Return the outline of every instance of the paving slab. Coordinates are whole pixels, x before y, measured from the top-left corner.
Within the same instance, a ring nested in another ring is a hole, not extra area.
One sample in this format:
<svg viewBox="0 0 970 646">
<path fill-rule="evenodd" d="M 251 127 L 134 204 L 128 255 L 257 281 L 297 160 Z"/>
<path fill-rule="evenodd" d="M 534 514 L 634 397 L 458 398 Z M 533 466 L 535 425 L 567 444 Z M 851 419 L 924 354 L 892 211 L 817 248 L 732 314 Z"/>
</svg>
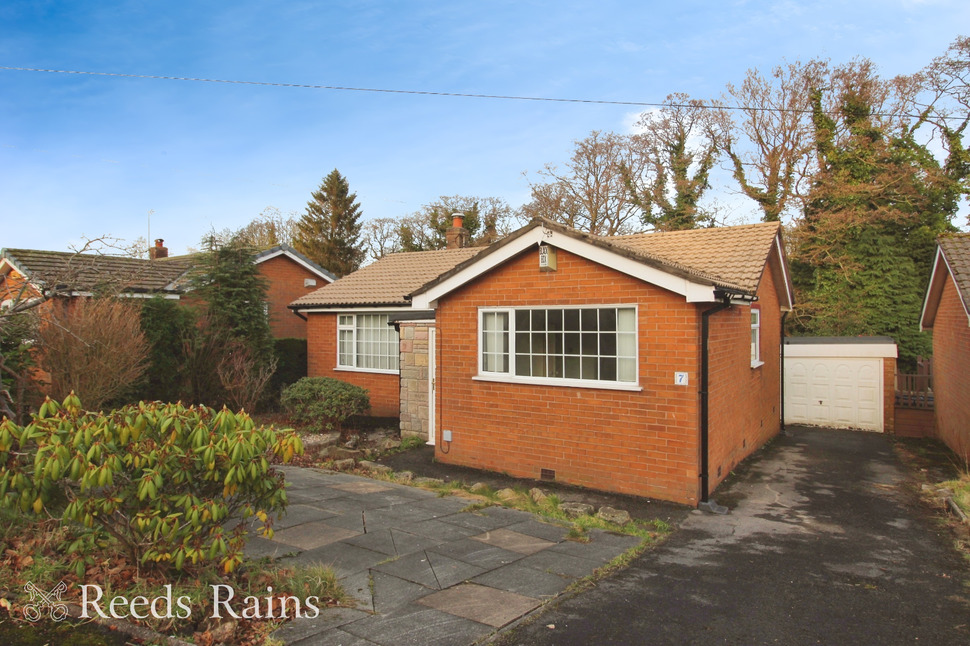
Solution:
<svg viewBox="0 0 970 646">
<path fill-rule="evenodd" d="M 379 552 L 391 556 L 396 556 L 430 549 L 442 543 L 440 539 L 426 537 L 391 528 L 373 531 L 348 539 L 346 543 Z"/>
<path fill-rule="evenodd" d="M 497 628 L 501 627 L 541 605 L 539 600 L 511 592 L 471 583 L 464 583 L 429 595 L 419 599 L 417 603 Z"/>
<path fill-rule="evenodd" d="M 276 531 L 311 521 L 319 521 L 336 515 L 335 513 L 327 511 L 320 506 L 303 503 L 295 503 L 291 502 L 284 513 L 274 519 L 273 527 Z"/>
<path fill-rule="evenodd" d="M 533 598 L 546 600 L 559 594 L 576 580 L 572 577 L 566 576 L 536 569 L 522 565 L 518 561 L 513 563 L 487 572 L 472 579 L 471 582 L 516 593 Z"/>
<path fill-rule="evenodd" d="M 339 578 L 372 568 L 388 559 L 388 555 L 341 542 L 337 542 L 317 549 L 305 551 L 289 559 L 290 561 L 300 563 L 314 563 L 328 565 L 334 569 Z"/>
<path fill-rule="evenodd" d="M 431 538 L 438 538 L 446 541 L 453 540 L 459 540 L 480 533 L 480 529 L 476 527 L 464 526 L 450 522 L 446 522 L 451 516 L 440 517 L 410 522 L 403 522 L 398 525 L 399 528 L 410 533 Z"/>
<path fill-rule="evenodd" d="M 505 529 L 550 541 L 557 543 L 563 541 L 569 532 L 569 528 L 552 523 L 542 522 L 534 519 L 530 519 L 507 526 Z"/>
<path fill-rule="evenodd" d="M 487 569 L 432 552 L 420 552 L 402 556 L 396 559 L 374 566 L 375 570 L 399 577 L 435 590 L 439 590 L 454 585 L 483 573 Z"/>
<path fill-rule="evenodd" d="M 300 549 L 285 544 L 256 535 L 250 534 L 245 545 L 244 550 L 245 555 L 251 558 L 266 558 L 277 559 L 296 554 Z"/>
<path fill-rule="evenodd" d="M 441 544 L 431 550 L 436 553 L 480 567 L 488 569 L 498 568 L 523 558 L 523 554 L 470 538 L 450 541 Z"/>
<path fill-rule="evenodd" d="M 598 561 L 574 556 L 549 549 L 525 557 L 516 563 L 521 566 L 573 578 L 581 578 L 590 574 L 603 563 Z"/>
<path fill-rule="evenodd" d="M 351 634 L 340 628 L 338 628 L 295 642 L 286 642 L 291 646 L 374 646 L 374 642 Z"/>
<path fill-rule="evenodd" d="M 292 620 L 273 633 L 273 637 L 289 644 L 296 643 L 327 631 L 330 631 L 343 625 L 370 616 L 365 612 L 360 610 L 342 607 L 322 609 L 318 617 L 312 618 L 306 617 Z"/>
<path fill-rule="evenodd" d="M 460 526 L 473 528 L 483 531 L 493 530 L 520 522 L 531 516 L 521 512 L 494 507 L 471 512 L 455 513 L 441 518 L 442 521 Z M 512 512 L 510 513 L 498 513 L 500 512 Z"/>
<path fill-rule="evenodd" d="M 330 525 L 325 520 L 311 522 L 306 522 L 289 528 L 276 531 L 272 539 L 273 541 L 298 548 L 302 550 L 310 550 L 355 536 L 360 533 L 353 530 Z"/>
<path fill-rule="evenodd" d="M 552 542 L 503 528 L 499 528 L 471 537 L 473 539 L 497 547 L 522 554 L 533 554 L 556 544 Z"/>
<path fill-rule="evenodd" d="M 451 510 L 437 509 L 427 505 L 421 505 L 419 501 L 409 501 L 392 504 L 386 507 L 367 510 L 369 516 L 381 522 L 391 522 L 398 524 L 422 520 L 427 520 L 445 517 L 454 514 Z"/>
<path fill-rule="evenodd" d="M 553 552 L 577 557 L 597 562 L 597 567 L 610 561 L 622 553 L 639 545 L 642 539 L 636 536 L 620 535 L 593 530 L 588 535 L 588 542 L 570 541 L 564 541 L 549 548 Z"/>
<path fill-rule="evenodd" d="M 389 491 L 367 494 L 347 494 L 338 498 L 321 501 L 318 505 L 331 512 L 338 513 L 349 513 L 386 508 L 411 501 L 407 498 L 397 495 L 391 490 Z"/>
<path fill-rule="evenodd" d="M 492 632 L 493 628 L 487 625 L 421 605 L 412 604 L 394 612 L 345 625 L 342 629 L 353 635 L 382 646 L 453 646 L 473 643 Z"/>
<path fill-rule="evenodd" d="M 371 603 L 374 611 L 381 614 L 388 614 L 434 592 L 434 590 L 422 585 L 376 570 L 370 574 L 372 597 Z"/>
</svg>

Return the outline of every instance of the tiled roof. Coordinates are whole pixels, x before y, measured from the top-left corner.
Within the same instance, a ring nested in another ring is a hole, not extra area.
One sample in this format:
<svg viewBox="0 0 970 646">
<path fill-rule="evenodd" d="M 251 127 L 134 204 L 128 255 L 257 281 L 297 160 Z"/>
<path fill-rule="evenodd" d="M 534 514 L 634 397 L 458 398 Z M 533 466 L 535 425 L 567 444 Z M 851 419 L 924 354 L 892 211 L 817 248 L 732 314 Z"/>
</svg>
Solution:
<svg viewBox="0 0 970 646">
<path fill-rule="evenodd" d="M 970 234 L 963 233 L 961 234 L 949 234 L 941 237 L 939 243 L 955 282 L 959 290 L 964 303 L 970 305 Z"/>
<path fill-rule="evenodd" d="M 316 307 L 361 306 L 373 306 L 410 305 L 405 298 L 418 288 L 482 251 L 484 247 L 466 248 L 419 252 L 408 252 L 391 254 L 336 281 L 304 296 L 293 302 L 290 307 L 300 309 Z"/>
<path fill-rule="evenodd" d="M 289 245 L 281 244 L 259 251 L 254 257 L 254 261 L 258 263 L 263 261 L 263 259 L 274 257 L 281 253 L 286 254 L 294 258 L 303 263 L 321 276 L 326 276 L 331 282 L 335 280 L 336 276 Z"/>
<path fill-rule="evenodd" d="M 685 269 L 724 284 L 735 286 L 752 293 L 756 291 L 772 245 L 780 229 L 780 223 L 756 223 L 758 224 L 652 233 L 610 237 L 598 237 L 600 241 L 638 253 L 678 268 Z"/>
<path fill-rule="evenodd" d="M 1 254 L 33 283 L 64 285 L 75 291 L 89 291 L 109 285 L 126 291 L 151 292 L 165 290 L 191 267 L 191 262 L 188 258 L 180 259 L 175 258 L 153 261 L 138 258 L 25 249 L 4 249 Z"/>
</svg>

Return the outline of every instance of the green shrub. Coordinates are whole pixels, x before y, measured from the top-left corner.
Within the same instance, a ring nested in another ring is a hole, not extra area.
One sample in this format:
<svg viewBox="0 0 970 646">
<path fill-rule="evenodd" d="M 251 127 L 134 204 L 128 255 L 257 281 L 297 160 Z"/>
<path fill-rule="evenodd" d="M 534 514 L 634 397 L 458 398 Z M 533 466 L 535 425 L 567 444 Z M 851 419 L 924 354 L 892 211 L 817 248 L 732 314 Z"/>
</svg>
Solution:
<svg viewBox="0 0 970 646">
<path fill-rule="evenodd" d="M 302 442 L 293 431 L 256 426 L 248 414 L 200 407 L 141 402 L 106 414 L 83 411 L 80 400 L 72 393 L 61 404 L 47 399 L 28 425 L 21 427 L 8 420 L 0 424 L 0 507 L 18 507 L 23 513 L 47 513 L 78 524 L 77 538 L 67 549 L 80 555 L 77 571 L 84 573 L 84 561 L 98 550 L 116 544 L 135 561 L 162 569 L 217 563 L 228 573 L 241 562 L 247 519 L 255 515 L 261 522 L 264 535 L 272 535 L 268 514 L 286 509 L 283 476 L 268 463 L 275 454 L 285 462 L 303 451 Z"/>
<path fill-rule="evenodd" d="M 310 430 L 341 430 L 347 419 L 355 415 L 365 414 L 370 408 L 368 390 L 336 379 L 325 377 L 306 377 L 284 389 L 281 398 L 281 402 L 285 410 L 297 421 L 304 425 Z"/>
</svg>

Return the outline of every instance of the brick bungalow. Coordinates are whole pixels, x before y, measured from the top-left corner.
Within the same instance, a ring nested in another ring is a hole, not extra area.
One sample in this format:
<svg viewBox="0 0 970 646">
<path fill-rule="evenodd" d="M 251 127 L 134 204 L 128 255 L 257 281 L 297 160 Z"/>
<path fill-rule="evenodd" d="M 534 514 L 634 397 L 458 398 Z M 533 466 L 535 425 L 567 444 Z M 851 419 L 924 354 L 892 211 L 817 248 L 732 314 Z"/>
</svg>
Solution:
<svg viewBox="0 0 970 646">
<path fill-rule="evenodd" d="M 162 239 L 158 239 L 150 250 L 150 259 L 26 249 L 3 249 L 0 253 L 0 302 L 29 299 L 59 284 L 68 287 L 62 295 L 71 297 L 88 296 L 101 289 L 108 288 L 134 298 L 158 296 L 181 301 L 186 293 L 186 275 L 193 265 L 193 255 L 170 257 Z M 269 283 L 266 307 L 273 336 L 306 338 L 306 322 L 293 314 L 287 307 L 289 302 L 333 281 L 335 276 L 288 246 L 280 245 L 261 252 L 253 259 Z"/>
<path fill-rule="evenodd" d="M 290 305 L 308 316 L 310 374 L 336 377 L 369 388 L 376 414 L 400 414 L 402 434 L 422 434 L 436 445 L 436 460 L 536 479 L 552 479 L 588 487 L 693 504 L 703 503 L 733 467 L 780 430 L 780 354 L 782 313 L 792 309 L 792 289 L 778 223 L 606 238 L 588 235 L 539 219 L 489 247 L 391 255 Z M 394 322 L 401 337 L 381 329 Z"/>
<path fill-rule="evenodd" d="M 970 461 L 970 382 L 966 374 L 970 361 L 970 234 L 948 234 L 940 238 L 921 318 L 921 329 L 933 331 L 933 384 L 936 433 L 964 461 Z"/>
</svg>

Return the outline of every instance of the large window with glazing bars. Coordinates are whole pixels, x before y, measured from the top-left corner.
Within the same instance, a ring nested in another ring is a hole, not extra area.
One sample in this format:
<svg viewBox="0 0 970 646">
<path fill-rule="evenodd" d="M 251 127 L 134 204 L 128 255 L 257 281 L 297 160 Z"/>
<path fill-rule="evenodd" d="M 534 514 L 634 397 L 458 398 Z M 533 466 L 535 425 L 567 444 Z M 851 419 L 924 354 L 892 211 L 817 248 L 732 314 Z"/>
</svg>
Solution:
<svg viewBox="0 0 970 646">
<path fill-rule="evenodd" d="M 513 380 L 554 382 L 563 384 L 592 385 L 596 383 L 637 384 L 637 309 L 632 306 L 597 306 L 592 307 L 534 308 L 482 308 L 479 313 L 480 345 L 480 375 L 484 377 L 508 377 Z"/>
<path fill-rule="evenodd" d="M 342 314 L 338 315 L 337 336 L 337 364 L 339 368 L 395 372 L 399 370 L 399 339 L 397 331 L 388 324 L 388 314 Z"/>
</svg>

